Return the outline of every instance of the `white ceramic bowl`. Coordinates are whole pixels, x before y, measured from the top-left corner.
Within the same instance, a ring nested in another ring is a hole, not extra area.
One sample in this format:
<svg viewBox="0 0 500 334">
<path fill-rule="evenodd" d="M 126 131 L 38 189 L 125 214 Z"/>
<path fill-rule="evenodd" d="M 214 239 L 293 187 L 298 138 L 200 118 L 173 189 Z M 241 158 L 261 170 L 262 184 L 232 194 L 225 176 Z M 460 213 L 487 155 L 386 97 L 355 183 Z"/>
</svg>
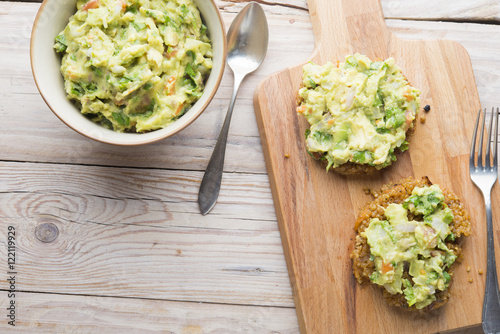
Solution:
<svg viewBox="0 0 500 334">
<path fill-rule="evenodd" d="M 30 51 L 32 72 L 39 91 L 49 108 L 66 124 L 74 130 L 85 136 L 101 142 L 118 145 L 138 145 L 150 143 L 166 138 L 180 131 L 193 122 L 206 108 L 217 91 L 224 71 L 227 49 L 225 29 L 220 13 L 214 0 L 194 0 L 200 12 L 213 46 L 213 67 L 210 75 L 207 80 L 203 95 L 183 116 L 166 128 L 146 133 L 120 133 L 109 130 L 87 119 L 73 103 L 67 99 L 64 87 L 64 81 L 60 72 L 61 58 L 53 49 L 54 39 L 67 24 L 70 16 L 76 12 L 76 0 L 44 0 L 35 19 L 32 32 Z"/>
</svg>

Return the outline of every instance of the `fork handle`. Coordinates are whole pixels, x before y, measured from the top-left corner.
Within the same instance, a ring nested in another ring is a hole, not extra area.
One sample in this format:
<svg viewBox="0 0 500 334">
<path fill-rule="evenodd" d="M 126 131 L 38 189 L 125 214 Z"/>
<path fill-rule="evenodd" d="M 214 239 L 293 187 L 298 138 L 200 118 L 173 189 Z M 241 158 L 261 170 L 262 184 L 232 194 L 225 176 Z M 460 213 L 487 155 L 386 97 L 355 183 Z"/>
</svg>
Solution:
<svg viewBox="0 0 500 334">
<path fill-rule="evenodd" d="M 482 327 L 484 332 L 488 334 L 495 334 L 500 333 L 500 297 L 496 266 L 494 243 L 494 234 L 492 220 L 492 214 L 490 194 L 485 194 L 483 193 L 486 205 L 487 227 L 487 273 L 484 299 L 483 302 Z"/>
</svg>

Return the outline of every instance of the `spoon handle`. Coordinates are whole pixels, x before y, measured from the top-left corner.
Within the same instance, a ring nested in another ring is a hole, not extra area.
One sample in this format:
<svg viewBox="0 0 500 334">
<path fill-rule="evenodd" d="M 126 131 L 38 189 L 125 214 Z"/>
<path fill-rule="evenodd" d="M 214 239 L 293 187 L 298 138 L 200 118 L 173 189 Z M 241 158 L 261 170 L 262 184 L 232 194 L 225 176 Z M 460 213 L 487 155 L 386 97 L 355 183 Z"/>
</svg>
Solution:
<svg viewBox="0 0 500 334">
<path fill-rule="evenodd" d="M 241 83 L 246 75 L 244 75 L 234 73 L 234 86 L 230 104 L 220 134 L 202 180 L 198 196 L 198 202 L 202 215 L 209 213 L 216 203 L 220 189 L 224 163 L 226 146 L 229 128 L 235 102 L 239 89 Z"/>
</svg>

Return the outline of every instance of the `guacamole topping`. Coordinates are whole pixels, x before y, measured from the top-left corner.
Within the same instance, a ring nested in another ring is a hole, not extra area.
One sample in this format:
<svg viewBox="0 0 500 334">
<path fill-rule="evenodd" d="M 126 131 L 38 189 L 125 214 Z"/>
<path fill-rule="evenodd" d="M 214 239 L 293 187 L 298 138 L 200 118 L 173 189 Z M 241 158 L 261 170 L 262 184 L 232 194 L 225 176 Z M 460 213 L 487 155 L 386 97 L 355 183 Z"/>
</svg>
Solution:
<svg viewBox="0 0 500 334">
<path fill-rule="evenodd" d="M 198 10 L 192 0 L 77 0 L 77 13 L 71 17 L 67 26 L 55 39 L 54 49 L 63 55 L 61 69 L 68 98 L 76 103 L 84 115 L 107 128 L 120 132 L 145 132 L 166 127 L 184 114 L 201 97 L 204 87 L 204 83 L 212 67 L 212 47 Z"/>
<path fill-rule="evenodd" d="M 433 185 L 429 187 L 415 187 L 411 196 L 401 204 L 390 204 L 385 210 L 385 216 L 387 220 L 372 219 L 367 229 L 360 234 L 366 238 L 370 248 L 371 258 L 374 262 L 376 268 L 370 278 L 373 283 L 383 286 L 389 293 L 394 294 L 400 293 L 404 294 L 409 306 L 414 306 L 418 309 L 422 309 L 436 300 L 435 294 L 437 290 L 444 291 L 449 285 L 452 276 L 446 271 L 454 262 L 457 256 L 445 245 L 447 240 L 451 241 L 455 238 L 448 225 L 454 220 L 452 211 L 444 202 L 444 196 L 439 186 Z M 402 277 L 405 266 L 409 276 Z M 409 212 L 414 219 L 408 220 Z"/>
<path fill-rule="evenodd" d="M 299 91 L 300 104 L 297 109 L 298 114 L 305 116 L 311 127 L 306 132 L 306 148 L 314 157 L 328 160 L 327 170 L 331 167 L 335 168 L 348 162 L 371 165 L 378 169 L 388 166 L 396 159 L 395 150 L 405 151 L 408 147 L 406 136 L 407 130 L 413 127 L 413 122 L 419 109 L 419 90 L 411 87 L 392 57 L 384 61 L 372 61 L 364 55 L 357 54 L 346 57 L 345 61 L 335 65 L 329 62 L 322 66 L 311 63 L 305 65 L 303 69 L 303 86 Z"/>
</svg>

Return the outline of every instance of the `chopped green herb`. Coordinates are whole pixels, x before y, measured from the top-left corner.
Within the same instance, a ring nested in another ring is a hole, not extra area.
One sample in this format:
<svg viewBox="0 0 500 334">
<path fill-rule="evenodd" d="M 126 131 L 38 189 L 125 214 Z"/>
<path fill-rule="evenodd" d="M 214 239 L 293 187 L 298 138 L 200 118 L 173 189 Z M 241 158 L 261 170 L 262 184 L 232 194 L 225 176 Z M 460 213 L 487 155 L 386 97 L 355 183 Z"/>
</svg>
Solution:
<svg viewBox="0 0 500 334">
<path fill-rule="evenodd" d="M 439 278 L 439 274 L 437 272 L 433 271 L 431 272 L 427 275 L 428 279 L 427 278 L 426 284 L 430 284 Z"/>
<path fill-rule="evenodd" d="M 180 7 L 182 13 L 184 17 L 187 17 L 190 12 L 189 8 L 184 4 Z"/>
<path fill-rule="evenodd" d="M 443 276 L 445 280 L 445 283 L 449 283 L 451 281 L 451 277 L 448 272 L 444 271 L 443 272 Z"/>
<path fill-rule="evenodd" d="M 135 30 L 139 32 L 140 31 L 146 28 L 147 27 L 145 23 L 139 22 L 135 23 L 137 22 L 131 22 L 131 24 L 134 28 Z"/>
<path fill-rule="evenodd" d="M 127 115 L 122 112 L 113 112 L 112 115 L 113 119 L 119 124 L 123 126 L 129 126 L 130 122 L 130 118 Z"/>
<path fill-rule="evenodd" d="M 403 152 L 407 150 L 408 150 L 409 146 L 409 142 L 408 141 L 404 141 L 401 145 L 402 146 L 399 146 L 400 151 Z"/>
<path fill-rule="evenodd" d="M 54 47 L 57 52 L 62 53 L 65 51 L 66 51 L 68 44 L 67 46 L 66 36 L 62 33 L 58 35 L 55 38 L 56 43 L 55 43 Z"/>
<path fill-rule="evenodd" d="M 374 103 L 373 102 L 373 107 L 379 107 L 383 105 L 383 99 L 381 98 L 381 94 L 377 93 L 375 96 Z"/>
<path fill-rule="evenodd" d="M 133 6 L 128 6 L 126 10 L 127 14 L 129 12 L 135 14 L 137 13 L 138 9 L 137 5 L 131 5 Z"/>
<path fill-rule="evenodd" d="M 187 74 L 184 78 L 183 82 L 183 86 L 185 86 L 189 94 L 189 92 L 195 90 L 197 86 L 195 81 L 188 75 Z"/>
<path fill-rule="evenodd" d="M 314 89 L 318 86 L 317 85 L 314 80 L 310 77 L 308 77 L 308 83 L 311 88 Z"/>
<path fill-rule="evenodd" d="M 353 156 L 352 161 L 361 164 L 363 164 L 373 159 L 373 153 L 368 151 L 358 151 L 353 154 Z"/>
<path fill-rule="evenodd" d="M 372 71 L 377 71 L 382 68 L 383 62 L 379 61 L 378 61 L 374 62 L 372 62 L 369 69 Z"/>
<path fill-rule="evenodd" d="M 401 126 L 405 121 L 406 119 L 403 110 L 399 108 L 395 107 L 393 108 L 387 108 L 385 117 L 386 121 L 386 126 L 389 128 L 397 128 Z"/>
<path fill-rule="evenodd" d="M 189 62 L 186 66 L 186 72 L 194 81 L 194 77 L 196 76 L 196 73 L 193 68 L 191 64 Z"/>
<path fill-rule="evenodd" d="M 407 301 L 409 306 L 413 306 L 411 305 L 415 304 L 416 300 L 413 289 L 413 287 L 408 279 L 403 279 L 403 284 L 405 288 L 403 291 L 405 296 L 405 298 Z"/>
<path fill-rule="evenodd" d="M 382 134 L 390 134 L 391 132 L 391 130 L 386 128 L 378 127 L 380 128 L 376 128 L 377 133 Z"/>
<path fill-rule="evenodd" d="M 94 82 L 90 82 L 88 83 L 81 83 L 82 87 L 84 87 L 85 91 L 88 93 L 92 93 L 96 91 L 97 91 L 98 86 Z"/>
<path fill-rule="evenodd" d="M 380 223 L 382 227 L 389 236 L 392 242 L 394 243 L 398 242 L 394 233 L 394 229 L 392 225 L 387 221 L 385 220 L 381 220 Z"/>
<path fill-rule="evenodd" d="M 101 116 L 101 120 L 99 122 L 102 126 L 106 128 L 111 130 L 113 129 L 113 125 L 111 121 L 109 119 L 102 117 Z"/>
<path fill-rule="evenodd" d="M 356 68 L 358 64 L 357 60 L 352 56 L 348 57 L 345 64 L 345 68 Z"/>
<path fill-rule="evenodd" d="M 71 86 L 71 94 L 76 95 L 74 96 L 80 97 L 84 95 L 85 94 L 85 90 L 79 83 L 73 82 Z"/>
<path fill-rule="evenodd" d="M 318 142 L 327 142 L 331 140 L 333 136 L 330 134 L 318 131 L 314 131 L 312 135 L 312 139 L 313 138 Z"/>
<path fill-rule="evenodd" d="M 200 31 L 201 34 L 205 34 L 207 29 L 207 28 L 202 22 L 201 26 Z"/>
<path fill-rule="evenodd" d="M 122 76 L 124 77 L 119 78 L 117 82 L 117 85 L 119 89 L 123 91 L 127 89 L 128 88 L 128 84 L 132 81 L 134 80 L 127 76 Z"/>
<path fill-rule="evenodd" d="M 91 70 L 98 76 L 102 76 L 103 74 L 101 70 L 97 67 L 93 65 L 91 65 Z"/>
</svg>

